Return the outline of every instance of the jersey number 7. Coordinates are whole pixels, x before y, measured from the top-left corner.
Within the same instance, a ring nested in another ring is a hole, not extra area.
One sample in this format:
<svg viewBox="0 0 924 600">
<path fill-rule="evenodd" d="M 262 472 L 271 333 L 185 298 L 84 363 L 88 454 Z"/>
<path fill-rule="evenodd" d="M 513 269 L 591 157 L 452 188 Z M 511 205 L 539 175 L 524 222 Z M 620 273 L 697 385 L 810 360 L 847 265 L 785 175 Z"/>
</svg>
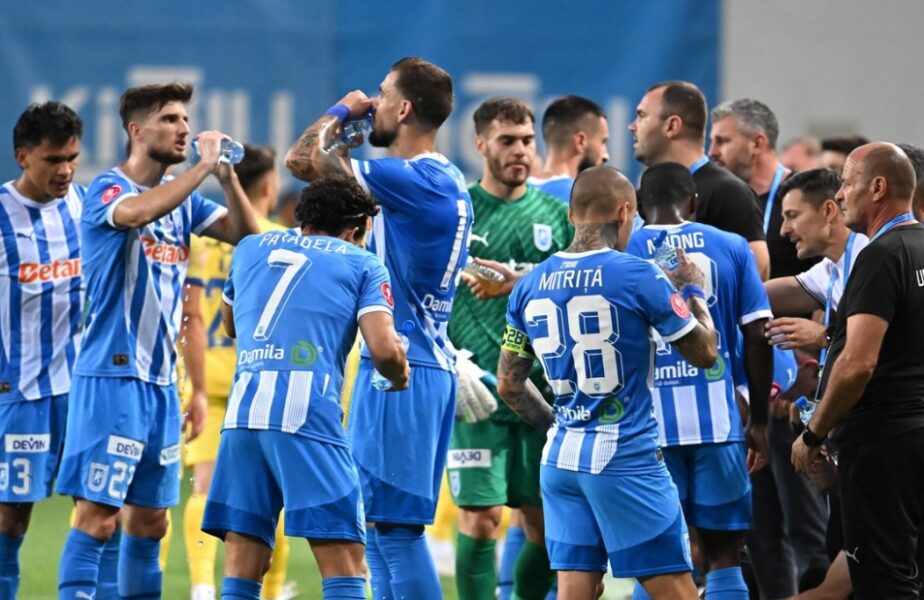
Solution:
<svg viewBox="0 0 924 600">
<path fill-rule="evenodd" d="M 253 339 L 260 341 L 265 341 L 269 339 L 278 323 L 280 315 L 290 298 L 295 287 L 300 281 L 312 264 L 311 260 L 306 255 L 285 249 L 276 249 L 270 252 L 267 261 L 270 267 L 285 269 L 267 301 L 253 334 Z"/>
</svg>

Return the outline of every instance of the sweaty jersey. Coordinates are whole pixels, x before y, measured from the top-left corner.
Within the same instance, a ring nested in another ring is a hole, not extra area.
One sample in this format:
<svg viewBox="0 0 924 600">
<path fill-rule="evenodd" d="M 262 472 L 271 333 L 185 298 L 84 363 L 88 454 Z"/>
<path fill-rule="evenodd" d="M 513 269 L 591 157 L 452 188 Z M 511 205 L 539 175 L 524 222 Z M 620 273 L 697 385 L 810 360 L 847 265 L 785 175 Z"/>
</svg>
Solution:
<svg viewBox="0 0 924 600">
<path fill-rule="evenodd" d="M 718 359 L 711 369 L 701 369 L 691 366 L 671 345 L 659 343 L 656 355 L 653 401 L 658 421 L 660 444 L 669 446 L 740 441 L 745 439 L 734 394 L 734 362 L 742 326 L 759 319 L 772 318 L 767 295 L 759 276 L 753 256 L 745 239 L 700 223 L 684 222 L 676 225 L 647 226 L 632 235 L 627 252 L 648 260 L 654 257 L 657 238 L 666 230 L 668 234 L 665 242 L 684 249 L 705 275 L 704 293 L 718 335 Z"/>
<path fill-rule="evenodd" d="M 542 463 L 570 471 L 625 473 L 653 472 L 662 468 L 658 454 L 657 425 L 653 416 L 650 391 L 654 346 L 649 330 L 653 327 L 666 342 L 680 339 L 698 326 L 687 305 L 657 266 L 636 257 L 613 250 L 606 249 L 579 253 L 557 253 L 519 281 L 509 299 L 508 326 L 502 348 L 518 352 L 533 352 L 539 359 L 555 398 L 555 419 L 542 455 Z"/>
<path fill-rule="evenodd" d="M 346 446 L 339 397 L 345 360 L 356 336 L 358 319 L 368 312 L 393 310 L 387 270 L 374 255 L 340 239 L 324 236 L 303 236 L 295 230 L 250 235 L 237 246 L 223 293 L 223 301 L 232 306 L 237 339 L 237 365 L 224 423 L 224 429 L 238 428 L 279 431 Z"/>
<path fill-rule="evenodd" d="M 0 402 L 33 400 L 67 393 L 70 388 L 71 376 L 80 341 L 83 290 L 80 253 L 80 220 L 86 188 L 72 184 L 64 197 L 42 203 L 23 197 L 10 181 L 0 187 L 0 233 L 2 237 L 0 248 Z"/>
<path fill-rule="evenodd" d="M 569 222 L 567 206 L 555 198 L 530 186 L 522 197 L 509 201 L 492 196 L 477 183 L 469 187 L 475 219 L 472 229 L 469 252 L 471 256 L 507 263 L 513 270 L 526 272 L 553 254 L 566 248 L 573 237 L 573 228 Z M 500 338 L 506 322 L 507 298 L 480 300 L 473 295 L 466 285 L 460 285 L 456 293 L 449 328 L 449 336 L 455 348 L 464 348 L 474 353 L 474 362 L 488 372 L 495 373 L 500 350 Z M 498 409 L 492 415 L 491 419 L 520 420 L 505 403 L 500 402 Z M 531 377 L 542 390 L 545 386 L 540 367 L 536 365 Z"/>
<path fill-rule="evenodd" d="M 461 172 L 445 157 L 436 153 L 425 153 L 411 159 L 387 158 L 365 161 L 352 160 L 353 173 L 358 181 L 378 202 L 382 212 L 374 218 L 373 229 L 368 246 L 386 265 L 394 283 L 395 321 L 399 326 L 409 319 L 416 325 L 409 337 L 408 361 L 412 365 L 433 367 L 454 371 L 454 351 L 447 338 L 447 329 L 460 270 L 467 260 L 469 235 L 472 223 L 472 203 Z M 363 348 L 362 356 L 369 358 L 368 350 Z"/>
<path fill-rule="evenodd" d="M 87 305 L 82 348 L 74 372 L 81 375 L 112 377 L 134 377 L 147 382 L 165 386 L 176 380 L 176 345 L 182 310 L 182 287 L 186 274 L 191 233 L 198 234 L 227 213 L 226 209 L 195 192 L 170 213 L 140 228 L 122 228 L 115 225 L 113 215 L 115 207 L 127 198 L 141 194 L 149 189 L 132 181 L 117 167 L 93 179 L 88 189 L 82 219 L 82 254 L 86 283 Z"/>
<path fill-rule="evenodd" d="M 206 394 L 211 398 L 227 398 L 233 380 L 236 361 L 236 355 L 234 339 L 230 338 L 222 326 L 220 309 L 224 285 L 228 275 L 234 246 L 211 238 L 195 237 L 191 240 L 189 265 L 186 282 L 190 285 L 202 288 L 199 305 L 204 324 L 207 341 L 204 366 L 205 372 Z M 257 221 L 262 232 L 285 229 L 284 227 L 266 219 L 257 217 Z M 191 386 L 185 386 L 190 389 L 184 391 L 191 393 Z"/>
</svg>

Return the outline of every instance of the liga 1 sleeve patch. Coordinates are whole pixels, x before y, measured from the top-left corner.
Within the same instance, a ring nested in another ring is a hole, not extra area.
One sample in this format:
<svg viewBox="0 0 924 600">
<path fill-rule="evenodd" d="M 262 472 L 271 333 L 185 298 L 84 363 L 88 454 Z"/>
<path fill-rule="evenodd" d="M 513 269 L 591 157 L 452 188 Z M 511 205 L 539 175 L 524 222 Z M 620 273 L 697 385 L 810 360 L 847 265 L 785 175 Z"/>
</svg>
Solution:
<svg viewBox="0 0 924 600">
<path fill-rule="evenodd" d="M 529 339 L 526 333 L 520 331 L 507 323 L 503 336 L 501 344 L 501 349 L 525 355 L 534 356 L 533 350 L 529 342 Z"/>
</svg>

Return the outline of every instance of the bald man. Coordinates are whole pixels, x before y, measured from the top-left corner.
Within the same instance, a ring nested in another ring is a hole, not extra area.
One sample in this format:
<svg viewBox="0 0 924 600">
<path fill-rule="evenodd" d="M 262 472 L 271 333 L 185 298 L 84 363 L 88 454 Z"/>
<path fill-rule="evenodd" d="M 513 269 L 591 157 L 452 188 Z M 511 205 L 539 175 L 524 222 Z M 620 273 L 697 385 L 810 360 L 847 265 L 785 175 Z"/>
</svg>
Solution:
<svg viewBox="0 0 924 600">
<path fill-rule="evenodd" d="M 919 542 L 924 524 L 924 360 L 924 229 L 911 212 L 916 179 L 912 165 L 903 151 L 891 143 L 873 143 L 856 148 L 846 159 L 842 185 L 835 198 L 841 204 L 847 226 L 870 237 L 870 243 L 858 257 L 838 308 L 839 318 L 821 383 L 822 398 L 802 437 L 793 444 L 792 461 L 799 471 L 815 470 L 822 459 L 820 449 L 834 429 L 833 440 L 839 450 L 838 463 L 846 555 L 855 598 L 918 598 L 920 565 L 924 565 L 924 544 Z"/>
<path fill-rule="evenodd" d="M 717 359 L 716 333 L 704 299 L 703 273 L 683 254 L 678 267 L 666 274 L 653 264 L 623 253 L 630 237 L 636 206 L 634 187 L 620 172 L 608 167 L 593 167 L 579 174 L 572 191 L 569 217 L 576 228 L 572 246 L 539 264 L 518 283 L 511 294 L 498 369 L 498 393 L 528 423 L 547 434 L 540 475 L 547 543 L 552 569 L 557 570 L 560 600 L 595 600 L 609 561 L 615 577 L 639 578 L 651 598 L 695 599 L 686 526 L 677 493 L 657 445 L 657 429 L 648 382 L 651 375 L 649 331 L 652 327 L 695 368 L 711 368 Z M 556 398 L 551 408 L 527 377 L 537 356 Z"/>
</svg>

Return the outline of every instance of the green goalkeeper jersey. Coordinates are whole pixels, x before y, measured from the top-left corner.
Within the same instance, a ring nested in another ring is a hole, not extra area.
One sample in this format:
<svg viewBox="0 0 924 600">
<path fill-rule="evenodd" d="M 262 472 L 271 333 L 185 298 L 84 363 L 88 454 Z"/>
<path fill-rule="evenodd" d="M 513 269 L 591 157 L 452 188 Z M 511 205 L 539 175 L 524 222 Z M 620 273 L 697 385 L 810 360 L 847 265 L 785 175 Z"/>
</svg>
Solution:
<svg viewBox="0 0 924 600">
<path fill-rule="evenodd" d="M 568 219 L 568 206 L 557 198 L 530 186 L 522 197 L 507 202 L 486 192 L 477 182 L 469 187 L 474 215 L 474 220 L 469 251 L 470 256 L 498 261 L 517 271 L 526 272 L 555 253 L 569 247 L 574 231 Z M 507 297 L 479 301 L 464 284 L 460 284 L 455 295 L 449 327 L 449 337 L 456 348 L 464 348 L 474 353 L 473 361 L 487 371 L 495 374 L 500 351 L 500 343 L 506 322 Z M 516 415 L 499 399 L 499 408 L 492 418 L 515 421 Z M 538 360 L 530 377 L 544 393 L 547 388 Z"/>
</svg>

